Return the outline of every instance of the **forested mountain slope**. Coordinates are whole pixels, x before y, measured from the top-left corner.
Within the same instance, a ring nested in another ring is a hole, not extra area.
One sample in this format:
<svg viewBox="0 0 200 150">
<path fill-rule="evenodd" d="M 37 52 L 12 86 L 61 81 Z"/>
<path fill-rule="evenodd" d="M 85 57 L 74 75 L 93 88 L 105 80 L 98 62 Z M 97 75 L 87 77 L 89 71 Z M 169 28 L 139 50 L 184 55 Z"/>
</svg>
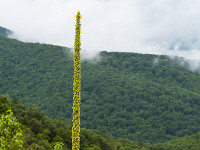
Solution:
<svg viewBox="0 0 200 150">
<path fill-rule="evenodd" d="M 18 122 L 20 123 L 22 128 L 22 132 L 23 150 L 28 150 L 32 149 L 39 150 L 52 150 L 57 142 L 62 142 L 64 145 L 63 149 L 68 150 L 72 148 L 71 141 L 71 128 L 73 127 L 63 122 L 62 118 L 58 118 L 53 120 L 45 116 L 41 110 L 37 108 L 31 108 L 23 106 L 25 105 L 20 104 L 18 99 L 14 95 L 9 105 L 8 100 L 5 100 L 5 96 L 0 96 L 0 116 L 4 113 L 10 108 L 14 113 L 15 118 L 16 117 Z M 170 141 L 166 143 L 152 144 L 140 142 L 136 142 L 125 139 L 116 138 L 108 134 L 103 134 L 95 130 L 90 130 L 81 128 L 81 150 L 141 150 L 190 150 L 188 149 L 196 150 L 200 150 L 200 132 L 197 133 L 190 136 L 186 136 Z"/>
<path fill-rule="evenodd" d="M 197 133 L 190 136 L 184 136 L 184 137 L 173 140 L 166 143 L 158 144 L 151 145 L 149 148 L 152 150 L 199 150 L 200 148 L 200 132 Z"/>
<path fill-rule="evenodd" d="M 184 63 L 181 58 L 170 59 L 166 56 L 147 55 L 132 53 L 106 52 L 100 52 L 100 59 L 94 62 L 86 60 L 82 61 L 82 83 L 81 116 L 81 127 L 98 130 L 105 133 L 110 133 L 115 136 L 132 139 L 136 141 L 151 142 L 163 142 L 200 131 L 200 75 L 191 71 L 186 62 L 185 65 L 179 65 Z M 0 38 L 0 94 L 16 94 L 22 101 L 22 103 L 28 106 L 36 106 L 41 108 L 49 117 L 64 117 L 70 124 L 72 119 L 73 65 L 73 57 L 69 49 L 57 46 L 41 44 L 25 43 L 1 37 Z"/>
<path fill-rule="evenodd" d="M 31 107 L 26 107 L 19 103 L 18 97 L 14 96 L 9 104 L 7 97 L 3 96 L 0 96 L 0 116 L 6 113 L 9 108 L 12 111 L 20 124 L 20 128 L 22 129 L 22 135 L 23 146 L 22 150 L 53 150 L 53 148 L 57 142 L 61 142 L 64 144 L 63 149 L 66 150 L 70 150 L 72 146 L 71 138 L 72 134 L 72 126 L 65 124 L 61 118 L 51 119 L 46 116 L 40 109 Z M 108 134 L 103 134 L 98 131 L 81 128 L 80 136 L 81 140 L 81 150 L 125 150 L 123 149 L 130 150 L 149 150 L 142 143 L 138 144 L 138 142 L 134 142 L 126 139 L 122 139 L 116 138 Z M 1 139 L 0 142 L 0 149 L 3 150 L 1 146 Z M 1 117 L 0 119 L 0 125 L 1 123 Z"/>
<path fill-rule="evenodd" d="M 13 32 L 5 28 L 0 26 L 0 36 L 2 36 L 6 37 L 12 34 Z"/>
<path fill-rule="evenodd" d="M 16 117 L 18 122 L 22 125 L 23 143 L 23 150 L 28 150 L 32 149 L 37 150 L 52 150 L 57 142 L 62 142 L 64 145 L 63 149 L 68 150 L 72 148 L 71 141 L 71 128 L 73 127 L 63 122 L 61 118 L 51 119 L 47 117 L 40 109 L 36 108 L 25 107 L 24 105 L 20 104 L 18 98 L 14 95 L 10 103 L 8 103 L 8 99 L 5 99 L 5 96 L 0 96 L 0 116 L 4 113 L 10 108 L 14 113 L 15 118 Z M 200 132 L 197 133 L 190 136 L 186 136 L 170 141 L 166 143 L 152 144 L 140 142 L 136 142 L 125 139 L 117 138 L 110 135 L 101 133 L 95 130 L 90 130 L 81 128 L 81 150 L 141 150 L 190 150 L 188 149 L 196 150 L 200 150 Z"/>
</svg>

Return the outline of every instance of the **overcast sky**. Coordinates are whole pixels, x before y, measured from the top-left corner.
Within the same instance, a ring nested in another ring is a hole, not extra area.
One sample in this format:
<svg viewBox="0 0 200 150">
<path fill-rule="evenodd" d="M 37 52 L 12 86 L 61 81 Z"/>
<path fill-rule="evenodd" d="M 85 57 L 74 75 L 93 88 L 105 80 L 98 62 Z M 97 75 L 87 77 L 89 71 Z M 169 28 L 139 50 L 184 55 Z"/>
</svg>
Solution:
<svg viewBox="0 0 200 150">
<path fill-rule="evenodd" d="M 65 46 L 69 47 L 73 47 L 75 30 L 75 20 L 74 15 L 79 9 L 83 17 L 81 18 L 82 25 L 82 49 L 86 50 L 88 53 L 92 53 L 104 50 L 109 51 L 120 51 L 146 53 L 161 54 L 165 54 L 181 56 L 191 59 L 196 59 L 200 60 L 200 0 L 0 0 L 0 26 L 8 28 L 12 30 L 16 33 L 17 38 L 24 41 L 46 43 Z"/>
</svg>

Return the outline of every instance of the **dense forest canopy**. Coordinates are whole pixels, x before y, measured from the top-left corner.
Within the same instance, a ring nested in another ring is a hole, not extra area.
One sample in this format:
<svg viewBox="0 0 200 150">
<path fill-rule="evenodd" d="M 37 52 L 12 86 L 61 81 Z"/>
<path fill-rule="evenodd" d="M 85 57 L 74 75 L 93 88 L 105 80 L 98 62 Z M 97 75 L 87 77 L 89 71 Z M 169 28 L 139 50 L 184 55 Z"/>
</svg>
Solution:
<svg viewBox="0 0 200 150">
<path fill-rule="evenodd" d="M 19 99 L 14 95 L 9 104 L 8 98 L 4 96 L 0 96 L 0 115 L 5 114 L 8 109 L 10 109 L 13 111 L 14 115 L 17 119 L 17 121 L 21 124 L 23 136 L 23 150 L 52 150 L 57 142 L 62 142 L 64 145 L 64 150 L 68 150 L 72 148 L 71 138 L 72 134 L 71 130 L 71 126 L 64 123 L 61 118 L 51 119 L 45 116 L 45 115 L 40 109 L 31 107 L 26 107 L 19 103 Z M 122 149 L 120 150 L 127 149 L 134 149 L 138 150 L 144 148 L 144 150 L 148 150 L 141 143 L 140 145 L 136 142 L 124 139 L 118 139 L 108 134 L 103 134 L 99 132 L 94 130 L 90 130 L 82 128 L 81 131 L 81 150 L 109 150 Z M 0 149 L 2 148 L 0 144 Z M 1 139 L 0 142 L 1 145 Z M 1 119 L 0 122 L 1 124 Z"/>
<path fill-rule="evenodd" d="M 22 141 L 23 139 L 23 150 L 28 150 L 32 149 L 37 150 L 52 150 L 57 142 L 61 142 L 64 144 L 63 149 L 66 150 L 71 150 L 71 126 L 63 122 L 62 118 L 51 119 L 46 116 L 40 109 L 31 107 L 27 107 L 19 103 L 20 100 L 14 95 L 10 101 L 10 104 L 8 98 L 4 96 L 0 96 L 0 116 L 6 112 L 9 108 L 13 111 L 14 115 L 17 119 L 17 121 L 21 124 L 23 136 Z M 105 134 L 101 133 L 98 131 L 81 128 L 81 146 L 80 150 L 140 150 L 179 150 L 181 149 L 186 150 L 190 149 L 195 150 L 200 150 L 200 132 L 197 133 L 190 136 L 186 136 L 170 141 L 166 143 L 152 144 L 140 142 L 132 141 L 125 139 L 113 137 L 109 133 Z"/>
<path fill-rule="evenodd" d="M 100 53 L 100 59 L 94 61 L 82 60 L 82 80 L 81 115 L 81 128 L 94 129 L 104 133 L 109 133 L 117 137 L 126 138 L 137 141 L 156 143 L 168 141 L 186 135 L 190 135 L 200 131 L 200 77 L 198 72 L 193 72 L 189 69 L 189 65 L 181 58 L 175 57 L 173 60 L 166 56 L 148 55 L 132 53 L 110 52 L 104 51 Z M 37 43 L 25 43 L 0 36 L 0 94 L 6 94 L 11 95 L 16 94 L 24 105 L 33 107 L 40 107 L 50 118 L 63 117 L 69 125 L 72 119 L 73 69 L 73 56 L 69 48 L 65 48 L 57 46 Z"/>
</svg>

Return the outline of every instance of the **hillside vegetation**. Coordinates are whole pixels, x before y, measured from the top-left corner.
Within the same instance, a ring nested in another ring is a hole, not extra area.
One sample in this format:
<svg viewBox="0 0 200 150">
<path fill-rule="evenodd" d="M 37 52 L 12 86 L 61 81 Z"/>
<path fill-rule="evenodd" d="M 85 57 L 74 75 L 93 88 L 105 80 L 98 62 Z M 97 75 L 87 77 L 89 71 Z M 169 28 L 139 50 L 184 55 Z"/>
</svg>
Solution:
<svg viewBox="0 0 200 150">
<path fill-rule="evenodd" d="M 51 119 L 46 116 L 40 109 L 36 108 L 25 107 L 24 105 L 20 104 L 16 96 L 14 96 L 9 104 L 8 99 L 4 96 L 0 96 L 0 115 L 6 112 L 6 110 L 10 109 L 14 112 L 14 116 L 16 117 L 18 122 L 20 122 L 22 128 L 23 138 L 22 137 L 23 143 L 23 150 L 52 150 L 57 142 L 62 142 L 64 145 L 63 150 L 70 150 L 72 146 L 71 141 L 71 126 L 64 123 L 61 118 Z M 186 136 L 170 141 L 166 143 L 152 144 L 140 142 L 136 142 L 125 139 L 119 138 L 114 137 L 109 134 L 104 134 L 99 132 L 95 130 L 90 130 L 81 128 L 81 150 L 141 150 L 190 150 L 188 149 L 195 150 L 200 150 L 200 132 L 197 133 L 190 136 Z"/>
<path fill-rule="evenodd" d="M 109 133 L 117 137 L 126 138 L 136 141 L 155 143 L 164 142 L 186 135 L 190 135 L 200 131 L 200 77 L 198 73 L 190 71 L 188 64 L 182 58 L 177 58 L 171 59 L 167 56 L 147 55 L 133 53 L 105 52 L 100 53 L 99 59 L 95 61 L 82 60 L 82 67 L 81 124 L 81 128 L 94 129 L 104 133 Z M 16 94 L 26 106 L 36 106 L 42 109 L 50 118 L 63 117 L 69 125 L 72 119 L 73 69 L 73 56 L 69 48 L 65 48 L 57 46 L 35 43 L 25 43 L 1 37 L 0 38 L 0 94 L 7 94 L 11 95 Z"/>
<path fill-rule="evenodd" d="M 71 130 L 72 126 L 65 124 L 61 118 L 53 119 L 46 117 L 44 113 L 40 109 L 36 108 L 25 107 L 24 105 L 20 104 L 18 99 L 14 96 L 11 101 L 11 104 L 5 96 L 0 96 L 0 117 L 4 113 L 10 108 L 14 113 L 14 115 L 20 123 L 22 127 L 23 135 L 23 150 L 53 150 L 53 148 L 57 142 L 62 142 L 64 145 L 64 150 L 69 150 L 72 146 L 71 138 L 72 134 Z M 128 150 L 134 149 L 138 150 L 140 149 L 147 150 L 147 148 L 143 147 L 142 144 L 128 140 L 124 139 L 118 139 L 108 134 L 103 134 L 95 130 L 90 130 L 82 128 L 81 131 L 81 150 L 114 150 L 121 149 L 119 150 L 130 149 Z M 1 141 L 0 143 L 0 150 L 1 148 Z"/>
</svg>

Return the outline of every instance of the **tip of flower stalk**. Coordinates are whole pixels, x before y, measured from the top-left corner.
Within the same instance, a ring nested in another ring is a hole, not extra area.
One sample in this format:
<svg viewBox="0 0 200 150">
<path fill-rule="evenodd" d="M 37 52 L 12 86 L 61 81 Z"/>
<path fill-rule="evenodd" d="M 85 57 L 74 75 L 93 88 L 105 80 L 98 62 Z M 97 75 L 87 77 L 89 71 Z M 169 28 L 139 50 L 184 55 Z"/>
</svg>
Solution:
<svg viewBox="0 0 200 150">
<path fill-rule="evenodd" d="M 81 16 L 80 11 L 78 11 L 76 15 L 75 13 L 74 17 L 78 18 L 76 17 L 80 16 L 80 18 L 82 18 L 82 14 Z"/>
</svg>

